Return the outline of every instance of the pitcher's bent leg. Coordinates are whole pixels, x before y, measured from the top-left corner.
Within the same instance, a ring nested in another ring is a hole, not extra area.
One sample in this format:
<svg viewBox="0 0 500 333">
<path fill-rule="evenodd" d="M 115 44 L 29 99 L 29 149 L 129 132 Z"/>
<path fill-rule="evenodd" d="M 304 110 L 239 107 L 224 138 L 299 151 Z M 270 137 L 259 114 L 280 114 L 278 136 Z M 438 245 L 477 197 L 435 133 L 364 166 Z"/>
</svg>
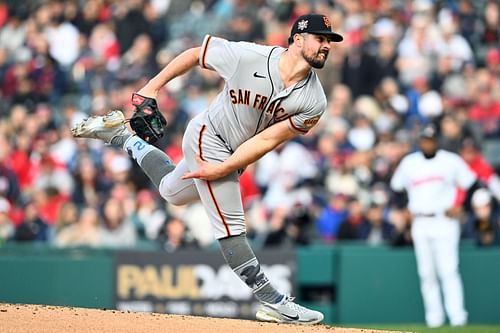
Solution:
<svg viewBox="0 0 500 333">
<path fill-rule="evenodd" d="M 184 180 L 180 178 L 188 171 L 186 162 L 183 158 L 173 171 L 163 177 L 160 182 L 159 191 L 162 197 L 168 202 L 174 205 L 183 205 L 200 200 L 200 196 L 192 178 Z"/>
</svg>

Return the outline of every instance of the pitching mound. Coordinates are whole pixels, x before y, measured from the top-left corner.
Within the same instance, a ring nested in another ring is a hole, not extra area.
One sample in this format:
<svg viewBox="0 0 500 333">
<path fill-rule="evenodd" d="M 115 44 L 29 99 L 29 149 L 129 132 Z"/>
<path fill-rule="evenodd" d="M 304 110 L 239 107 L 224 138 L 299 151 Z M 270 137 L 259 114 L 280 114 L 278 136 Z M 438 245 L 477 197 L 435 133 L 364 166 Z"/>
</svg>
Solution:
<svg viewBox="0 0 500 333">
<path fill-rule="evenodd" d="M 138 332 L 157 333 L 182 333 L 186 332 L 193 333 L 242 333 L 246 332 L 257 333 L 347 333 L 376 333 L 384 332 L 365 329 L 358 329 L 336 328 L 324 325 L 304 326 L 264 323 L 254 321 L 160 314 L 125 312 L 120 311 L 38 305 L 0 304 L 0 323 L 2 333 L 37 333 L 41 332 L 60 333 L 116 333 Z"/>
</svg>

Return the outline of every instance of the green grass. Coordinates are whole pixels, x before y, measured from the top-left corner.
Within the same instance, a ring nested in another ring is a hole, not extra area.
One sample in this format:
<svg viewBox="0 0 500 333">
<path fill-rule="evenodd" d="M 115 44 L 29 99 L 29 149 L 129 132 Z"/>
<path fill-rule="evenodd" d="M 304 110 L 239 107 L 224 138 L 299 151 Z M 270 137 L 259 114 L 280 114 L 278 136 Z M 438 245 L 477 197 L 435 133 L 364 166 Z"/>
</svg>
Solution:
<svg viewBox="0 0 500 333">
<path fill-rule="evenodd" d="M 393 331 L 413 332 L 418 333 L 500 333 L 500 325 L 470 325 L 463 327 L 455 327 L 445 326 L 438 328 L 428 328 L 424 325 L 415 324 L 383 325 L 374 324 L 372 325 L 363 325 L 362 328 L 369 329 L 373 329 Z M 356 325 L 356 327 L 361 327 L 360 325 Z"/>
</svg>

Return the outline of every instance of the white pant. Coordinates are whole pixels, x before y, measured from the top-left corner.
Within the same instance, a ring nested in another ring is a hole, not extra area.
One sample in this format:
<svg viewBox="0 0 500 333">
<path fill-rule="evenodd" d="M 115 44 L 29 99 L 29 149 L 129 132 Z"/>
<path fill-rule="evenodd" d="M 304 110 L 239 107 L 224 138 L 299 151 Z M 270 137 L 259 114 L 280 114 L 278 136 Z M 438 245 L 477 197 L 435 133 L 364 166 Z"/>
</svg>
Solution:
<svg viewBox="0 0 500 333">
<path fill-rule="evenodd" d="M 458 221 L 444 216 L 437 217 L 419 217 L 414 220 L 412 226 L 412 233 L 419 277 L 425 310 L 425 318 L 428 326 L 435 327 L 443 325 L 445 320 L 438 278 L 441 282 L 445 309 L 452 326 L 463 325 L 467 322 L 467 313 L 464 307 L 463 288 L 459 271 L 459 252 L 460 226 Z"/>
</svg>

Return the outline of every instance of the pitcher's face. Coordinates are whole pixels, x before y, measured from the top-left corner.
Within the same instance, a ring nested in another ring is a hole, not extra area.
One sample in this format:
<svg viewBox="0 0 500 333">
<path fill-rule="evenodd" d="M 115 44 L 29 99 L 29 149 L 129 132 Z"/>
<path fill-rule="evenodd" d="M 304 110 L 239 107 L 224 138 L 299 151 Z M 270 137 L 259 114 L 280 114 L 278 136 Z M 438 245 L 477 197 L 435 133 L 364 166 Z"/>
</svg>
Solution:
<svg viewBox="0 0 500 333">
<path fill-rule="evenodd" d="M 303 39 L 302 48 L 302 56 L 311 67 L 316 68 L 323 68 L 328 56 L 331 47 L 329 38 L 327 36 L 308 33 L 301 34 Z"/>
</svg>

